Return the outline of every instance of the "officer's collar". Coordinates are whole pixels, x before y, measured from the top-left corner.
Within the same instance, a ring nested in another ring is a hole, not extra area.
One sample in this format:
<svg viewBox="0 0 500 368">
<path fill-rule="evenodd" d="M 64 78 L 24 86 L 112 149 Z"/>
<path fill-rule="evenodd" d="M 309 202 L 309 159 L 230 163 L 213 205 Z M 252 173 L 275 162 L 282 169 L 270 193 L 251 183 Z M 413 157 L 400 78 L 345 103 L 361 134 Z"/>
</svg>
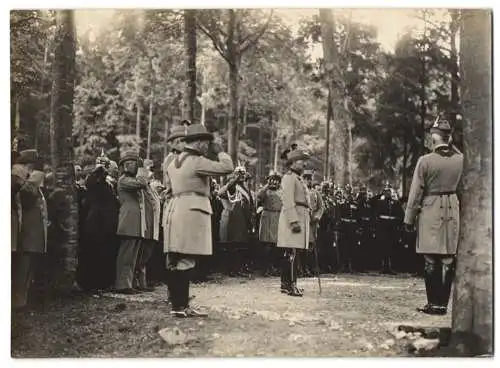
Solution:
<svg viewBox="0 0 500 368">
<path fill-rule="evenodd" d="M 434 151 L 441 149 L 445 149 L 446 150 L 450 148 L 448 144 L 444 143 L 442 143 L 437 145 L 433 148 L 433 152 Z"/>
</svg>

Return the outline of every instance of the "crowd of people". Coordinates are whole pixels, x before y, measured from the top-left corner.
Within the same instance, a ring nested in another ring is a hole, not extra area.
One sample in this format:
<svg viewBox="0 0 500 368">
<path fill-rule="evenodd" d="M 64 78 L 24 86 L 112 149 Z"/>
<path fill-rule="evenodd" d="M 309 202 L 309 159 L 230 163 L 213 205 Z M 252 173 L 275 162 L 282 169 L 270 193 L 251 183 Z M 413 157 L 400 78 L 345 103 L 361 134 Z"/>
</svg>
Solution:
<svg viewBox="0 0 500 368">
<path fill-rule="evenodd" d="M 231 159 L 203 125 L 186 123 L 172 129 L 168 139 L 169 153 L 162 164 L 162 181 L 153 175 L 153 161 L 142 159 L 137 151 L 124 151 L 118 164 L 101 154 L 92 165 L 75 166 L 75 187 L 78 205 L 78 262 L 76 280 L 78 288 L 91 293 L 110 291 L 125 294 L 137 294 L 154 290 L 155 283 L 167 283 L 173 314 L 181 317 L 203 315 L 189 306 L 189 282 L 208 279 L 212 273 L 223 273 L 230 275 L 281 275 L 282 292 L 296 297 L 303 294 L 296 284 L 297 276 L 310 276 L 322 273 L 345 273 L 375 271 L 390 274 L 397 272 L 418 273 L 424 263 L 415 250 L 415 231 L 404 231 L 405 200 L 401 200 L 388 182 L 377 195 L 363 185 L 353 189 L 349 184 L 341 187 L 330 181 L 319 182 L 314 179 L 314 172 L 306 167 L 307 154 L 293 146 L 283 153 L 285 173 L 271 172 L 262 186 L 255 191 L 251 190 L 252 177 L 242 165 L 234 167 Z M 36 150 L 27 150 L 13 154 L 12 175 L 12 221 L 13 307 L 25 307 L 40 255 L 48 252 L 54 263 L 65 256 L 57 247 L 68 234 L 68 218 L 65 192 L 55 186 L 54 173 L 41 163 Z"/>
</svg>

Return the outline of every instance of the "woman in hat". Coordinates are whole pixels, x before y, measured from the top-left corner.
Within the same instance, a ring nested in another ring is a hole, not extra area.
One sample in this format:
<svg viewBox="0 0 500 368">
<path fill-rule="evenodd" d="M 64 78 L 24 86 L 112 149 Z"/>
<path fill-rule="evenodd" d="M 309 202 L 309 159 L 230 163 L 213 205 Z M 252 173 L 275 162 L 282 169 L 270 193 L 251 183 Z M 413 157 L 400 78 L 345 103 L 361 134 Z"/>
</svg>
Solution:
<svg viewBox="0 0 500 368">
<path fill-rule="evenodd" d="M 303 296 L 302 291 L 297 288 L 297 250 L 308 249 L 309 243 L 310 210 L 308 189 L 302 178 L 305 162 L 309 157 L 303 150 L 297 149 L 288 153 L 286 163 L 288 170 L 282 180 L 282 206 L 279 219 L 277 245 L 278 248 L 284 248 L 284 257 L 281 275 L 281 292 L 293 296 Z"/>
<path fill-rule="evenodd" d="M 211 216 L 213 212 L 210 203 L 210 176 L 216 176 L 227 175 L 233 171 L 233 164 L 229 155 L 221 151 L 219 146 L 212 142 L 213 136 L 202 124 L 194 124 L 187 127 L 184 151 L 175 158 L 167 167 L 166 186 L 171 188 L 172 198 L 165 209 L 164 247 L 167 253 L 168 286 L 172 308 L 171 313 L 177 317 L 189 317 L 205 315 L 189 306 L 189 297 L 190 271 L 196 266 L 196 258 L 201 255 L 212 255 Z M 205 157 L 208 151 L 210 143 L 218 155 L 218 161 L 213 161 Z"/>
<path fill-rule="evenodd" d="M 267 179 L 267 183 L 258 193 L 256 197 L 257 206 L 257 210 L 260 214 L 258 233 L 259 240 L 261 243 L 261 248 L 264 255 L 261 259 L 265 262 L 264 269 L 265 274 L 269 273 L 275 265 L 275 257 L 270 256 L 276 247 L 277 239 L 279 218 L 282 205 L 280 185 L 281 183 L 281 175 L 275 172 L 271 172 Z"/>
</svg>

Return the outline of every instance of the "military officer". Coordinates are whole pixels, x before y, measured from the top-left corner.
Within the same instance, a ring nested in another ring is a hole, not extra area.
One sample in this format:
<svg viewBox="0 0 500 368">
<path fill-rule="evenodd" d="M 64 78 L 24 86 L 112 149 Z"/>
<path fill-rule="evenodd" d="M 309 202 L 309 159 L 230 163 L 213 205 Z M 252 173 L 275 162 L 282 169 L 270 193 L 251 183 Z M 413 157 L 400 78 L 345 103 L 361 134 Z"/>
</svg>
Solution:
<svg viewBox="0 0 500 368">
<path fill-rule="evenodd" d="M 363 271 L 369 266 L 369 262 L 374 255 L 373 252 L 373 238 L 372 234 L 373 226 L 373 210 L 368 198 L 367 188 L 363 185 L 360 189 L 357 199 L 359 226 L 361 231 L 360 248 L 360 257 L 359 261 L 360 270 Z"/>
<path fill-rule="evenodd" d="M 399 240 L 399 235 L 398 231 L 401 226 L 403 213 L 401 204 L 394 197 L 391 185 L 387 182 L 381 195 L 374 201 L 376 220 L 376 241 L 378 246 L 378 250 L 380 254 L 380 260 L 382 264 L 382 273 L 389 274 L 395 274 L 395 273 L 392 267 L 392 259 Z"/>
<path fill-rule="evenodd" d="M 313 181 L 314 170 L 304 170 L 303 177 L 306 183 L 309 192 L 310 214 L 309 246 L 309 250 L 304 253 L 304 273 L 308 276 L 313 276 L 313 271 L 317 266 L 316 264 L 314 251 L 318 250 L 313 248 L 316 246 L 319 223 L 323 215 L 325 208 L 320 192 L 314 188 L 315 181 Z"/>
<path fill-rule="evenodd" d="M 284 257 L 281 275 L 281 292 L 293 296 L 303 296 L 302 291 L 297 288 L 297 250 L 309 249 L 310 214 L 309 195 L 307 187 L 301 177 L 304 170 L 304 166 L 306 161 L 310 156 L 300 149 L 296 149 L 291 151 L 287 154 L 286 165 L 288 169 L 282 180 L 282 207 L 279 220 L 277 246 L 279 248 L 284 248 Z"/>
<path fill-rule="evenodd" d="M 167 167 L 166 186 L 171 188 L 172 198 L 165 209 L 164 245 L 167 251 L 167 268 L 170 274 L 167 281 L 172 307 L 171 314 L 177 317 L 193 317 L 206 315 L 189 306 L 189 291 L 190 277 L 189 273 L 196 265 L 196 257 L 200 255 L 212 255 L 211 216 L 213 212 L 210 203 L 210 177 L 230 174 L 234 168 L 230 156 L 222 151 L 219 145 L 212 142 L 213 136 L 202 124 L 192 124 L 186 128 L 184 152 L 178 155 Z M 204 157 L 209 152 L 209 145 L 211 152 L 217 152 L 218 161 L 214 161 Z"/>
<path fill-rule="evenodd" d="M 340 264 L 341 270 L 345 272 L 352 273 L 354 264 L 357 260 L 358 236 L 358 207 L 356 202 L 353 197 L 351 185 L 347 184 L 345 188 L 345 196 L 344 201 L 339 205 L 340 225 L 340 233 L 341 237 L 339 242 Z"/>
<path fill-rule="evenodd" d="M 47 237 L 48 219 L 47 204 L 41 189 L 45 175 L 40 169 L 37 150 L 25 150 L 20 152 L 12 169 L 13 189 L 13 194 L 16 205 L 16 228 L 12 230 L 17 232 L 13 235 L 12 252 L 12 307 L 17 308 L 23 308 L 27 306 L 28 296 L 37 265 L 40 260 L 40 255 L 47 252 Z"/>
<path fill-rule="evenodd" d="M 440 315 L 446 314 L 450 295 L 453 276 L 454 260 L 457 251 L 459 232 L 459 201 L 456 193 L 458 185 L 462 177 L 464 157 L 451 142 L 451 128 L 447 120 L 435 122 L 430 131 L 433 145 L 433 151 L 418 160 L 414 173 L 404 219 L 406 230 L 411 230 L 416 221 L 418 214 L 418 222 L 417 253 L 424 255 L 425 263 L 425 272 L 424 276 L 428 303 L 422 308 L 417 309 L 423 313 Z"/>
</svg>

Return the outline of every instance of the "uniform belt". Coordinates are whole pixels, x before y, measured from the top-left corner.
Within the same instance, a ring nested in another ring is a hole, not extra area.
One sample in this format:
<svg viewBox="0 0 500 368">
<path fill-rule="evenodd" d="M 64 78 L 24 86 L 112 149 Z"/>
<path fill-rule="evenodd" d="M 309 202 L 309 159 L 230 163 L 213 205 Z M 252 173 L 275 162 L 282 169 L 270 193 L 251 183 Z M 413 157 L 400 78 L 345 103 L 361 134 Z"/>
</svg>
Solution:
<svg viewBox="0 0 500 368">
<path fill-rule="evenodd" d="M 301 206 L 304 207 L 309 208 L 309 207 L 307 203 L 299 202 L 295 202 L 296 207 L 297 206 Z"/>
<path fill-rule="evenodd" d="M 451 195 L 456 194 L 456 191 L 435 191 L 437 192 L 432 192 L 426 193 L 425 197 L 426 196 L 436 196 Z"/>
<path fill-rule="evenodd" d="M 346 222 L 352 223 L 357 222 L 357 221 L 358 220 L 354 219 L 341 218 L 341 221 Z"/>
<path fill-rule="evenodd" d="M 174 197 L 186 196 L 193 195 L 197 196 L 206 197 L 208 198 L 209 196 L 208 194 L 197 192 L 189 191 L 191 192 L 183 192 L 174 194 Z"/>
<path fill-rule="evenodd" d="M 379 217 L 380 219 L 391 220 L 396 220 L 397 218 L 396 216 L 380 215 Z"/>
</svg>

